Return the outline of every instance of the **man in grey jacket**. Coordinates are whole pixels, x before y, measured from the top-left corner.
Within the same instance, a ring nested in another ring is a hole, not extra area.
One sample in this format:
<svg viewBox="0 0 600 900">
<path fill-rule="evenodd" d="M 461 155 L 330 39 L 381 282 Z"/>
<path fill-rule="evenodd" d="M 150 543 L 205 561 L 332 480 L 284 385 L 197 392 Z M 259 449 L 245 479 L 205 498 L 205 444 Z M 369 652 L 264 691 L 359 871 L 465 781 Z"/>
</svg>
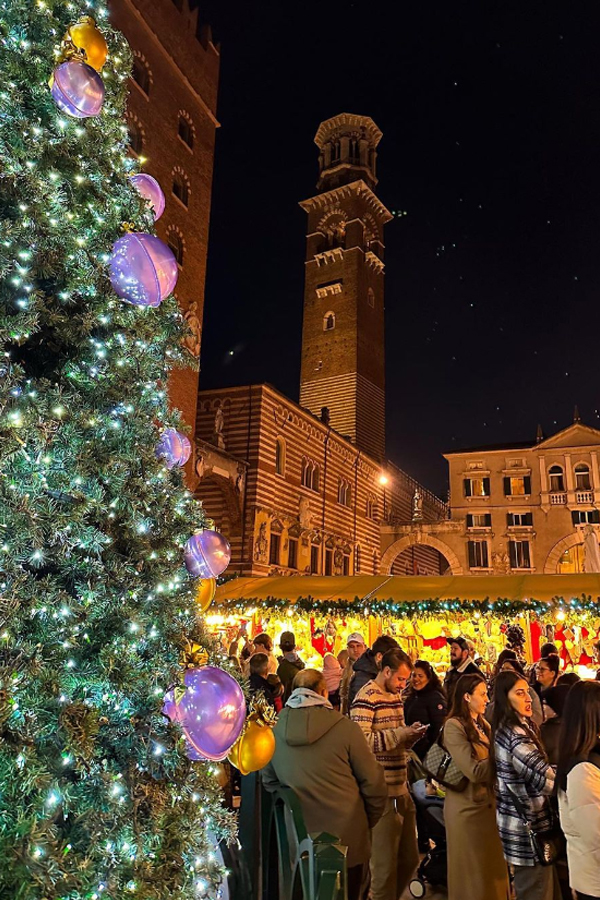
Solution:
<svg viewBox="0 0 600 900">
<path fill-rule="evenodd" d="M 275 726 L 276 749 L 272 760 L 262 771 L 263 785 L 271 793 L 281 787 L 293 788 L 300 801 L 308 832 L 327 832 L 338 837 L 347 848 L 348 882 L 348 900 L 361 900 L 366 894 L 370 853 L 370 830 L 378 821 L 385 810 L 387 793 L 383 770 L 374 757 L 359 726 L 333 709 L 327 698 L 327 687 L 321 671 L 306 669 L 296 675 L 293 691 Z"/>
</svg>

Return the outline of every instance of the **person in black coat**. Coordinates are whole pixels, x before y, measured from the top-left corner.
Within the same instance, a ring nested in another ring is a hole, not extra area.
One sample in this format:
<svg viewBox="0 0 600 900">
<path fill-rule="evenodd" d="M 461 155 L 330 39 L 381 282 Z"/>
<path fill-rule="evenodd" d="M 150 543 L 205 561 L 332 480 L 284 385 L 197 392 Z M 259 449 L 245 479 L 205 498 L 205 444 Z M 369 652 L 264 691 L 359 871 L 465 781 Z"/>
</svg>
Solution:
<svg viewBox="0 0 600 900">
<path fill-rule="evenodd" d="M 478 674 L 482 675 L 481 671 L 476 665 L 470 655 L 470 648 L 467 641 L 464 637 L 460 636 L 455 638 L 448 638 L 447 641 L 450 647 L 450 666 L 446 673 L 444 683 L 444 687 L 447 697 L 448 707 L 451 707 L 454 692 L 459 678 L 463 675 Z"/>
<path fill-rule="evenodd" d="M 353 670 L 354 674 L 350 683 L 348 697 L 348 708 L 350 709 L 359 690 L 370 681 L 376 678 L 379 671 L 381 659 L 388 650 L 399 648 L 397 641 L 389 635 L 382 635 L 375 640 L 371 649 L 367 649 L 353 665 Z"/>
<path fill-rule="evenodd" d="M 404 703 L 404 711 L 406 726 L 411 725 L 416 722 L 429 726 L 427 732 L 412 748 L 421 760 L 438 737 L 446 716 L 447 710 L 446 696 L 438 675 L 428 661 L 417 660 L 414 665 L 411 681 Z"/>
</svg>

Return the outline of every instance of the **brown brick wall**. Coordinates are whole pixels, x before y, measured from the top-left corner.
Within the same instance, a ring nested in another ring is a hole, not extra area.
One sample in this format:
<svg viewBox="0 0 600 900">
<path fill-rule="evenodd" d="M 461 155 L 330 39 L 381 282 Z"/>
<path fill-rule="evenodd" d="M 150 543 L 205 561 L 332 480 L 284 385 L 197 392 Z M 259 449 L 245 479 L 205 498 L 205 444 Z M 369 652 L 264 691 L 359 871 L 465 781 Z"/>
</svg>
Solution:
<svg viewBox="0 0 600 900">
<path fill-rule="evenodd" d="M 166 197 L 166 210 L 157 225 L 157 234 L 166 241 L 170 229 L 176 229 L 184 239 L 184 259 L 175 293 L 184 314 L 191 308 L 198 322 L 202 323 L 215 140 L 219 54 L 207 35 L 202 44 L 197 37 L 197 12 L 190 13 L 185 3 L 176 4 L 170 0 L 114 0 L 111 4 L 111 22 L 124 33 L 134 52 L 142 53 L 151 73 L 151 86 L 147 97 L 132 81 L 127 113 L 141 123 L 144 142 L 142 153 L 147 160 L 143 169 L 159 180 Z M 186 422 L 193 428 L 196 410 L 198 379 L 195 360 L 193 367 L 173 373 L 169 389 L 171 400 L 183 413 Z M 174 167 L 182 169 L 190 184 L 189 204 L 187 210 L 171 192 Z M 178 135 L 179 111 L 187 113 L 194 127 L 194 143 L 191 151 Z"/>
</svg>

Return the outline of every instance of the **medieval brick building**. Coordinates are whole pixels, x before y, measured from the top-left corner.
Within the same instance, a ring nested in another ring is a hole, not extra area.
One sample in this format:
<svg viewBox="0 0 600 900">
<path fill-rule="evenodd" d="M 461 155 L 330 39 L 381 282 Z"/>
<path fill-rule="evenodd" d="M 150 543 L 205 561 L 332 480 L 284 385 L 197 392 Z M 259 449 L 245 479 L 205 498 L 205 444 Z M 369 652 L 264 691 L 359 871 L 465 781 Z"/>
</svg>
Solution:
<svg viewBox="0 0 600 900">
<path fill-rule="evenodd" d="M 208 27 L 199 27 L 197 10 L 191 11 L 188 0 L 112 0 L 111 23 L 125 34 L 134 54 L 134 66 L 127 111 L 131 152 L 140 158 L 144 169 L 160 182 L 166 198 L 165 212 L 157 224 L 157 234 L 171 246 L 181 268 L 175 294 L 191 331 L 185 346 L 190 355 L 190 367 L 174 372 L 169 387 L 171 400 L 183 413 L 185 421 L 194 429 L 198 384 L 197 366 L 200 350 L 215 140 L 217 91 L 220 57 Z"/>
<path fill-rule="evenodd" d="M 369 117 L 341 114 L 321 124 L 314 139 L 320 151 L 318 193 L 300 205 L 308 214 L 306 273 L 299 405 L 267 384 L 200 391 L 196 432 L 196 473 L 200 478 L 197 493 L 210 517 L 232 543 L 231 570 L 247 575 L 315 573 L 328 575 L 377 574 L 380 566 L 380 528 L 382 522 L 437 522 L 446 516 L 446 505 L 385 458 L 384 349 L 384 225 L 392 216 L 374 193 L 377 148 L 382 134 Z M 435 548 L 423 547 L 413 551 L 412 572 L 438 575 L 448 565 Z"/>
</svg>

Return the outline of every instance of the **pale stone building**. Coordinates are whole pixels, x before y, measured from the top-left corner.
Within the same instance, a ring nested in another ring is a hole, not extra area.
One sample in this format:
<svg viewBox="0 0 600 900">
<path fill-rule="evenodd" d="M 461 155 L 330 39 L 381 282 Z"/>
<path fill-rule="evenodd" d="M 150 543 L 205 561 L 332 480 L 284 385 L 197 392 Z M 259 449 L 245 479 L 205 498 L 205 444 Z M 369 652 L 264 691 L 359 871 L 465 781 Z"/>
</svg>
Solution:
<svg viewBox="0 0 600 900">
<path fill-rule="evenodd" d="M 548 438 L 541 436 L 531 442 L 477 448 L 445 454 L 449 467 L 450 495 L 449 519 L 435 523 L 397 524 L 382 525 L 381 572 L 399 571 L 415 547 L 430 546 L 438 551 L 446 562 L 446 570 L 454 574 L 502 574 L 524 572 L 563 574 L 584 571 L 584 542 L 587 531 L 600 531 L 600 431 L 582 424 L 577 413 L 573 425 Z"/>
</svg>

